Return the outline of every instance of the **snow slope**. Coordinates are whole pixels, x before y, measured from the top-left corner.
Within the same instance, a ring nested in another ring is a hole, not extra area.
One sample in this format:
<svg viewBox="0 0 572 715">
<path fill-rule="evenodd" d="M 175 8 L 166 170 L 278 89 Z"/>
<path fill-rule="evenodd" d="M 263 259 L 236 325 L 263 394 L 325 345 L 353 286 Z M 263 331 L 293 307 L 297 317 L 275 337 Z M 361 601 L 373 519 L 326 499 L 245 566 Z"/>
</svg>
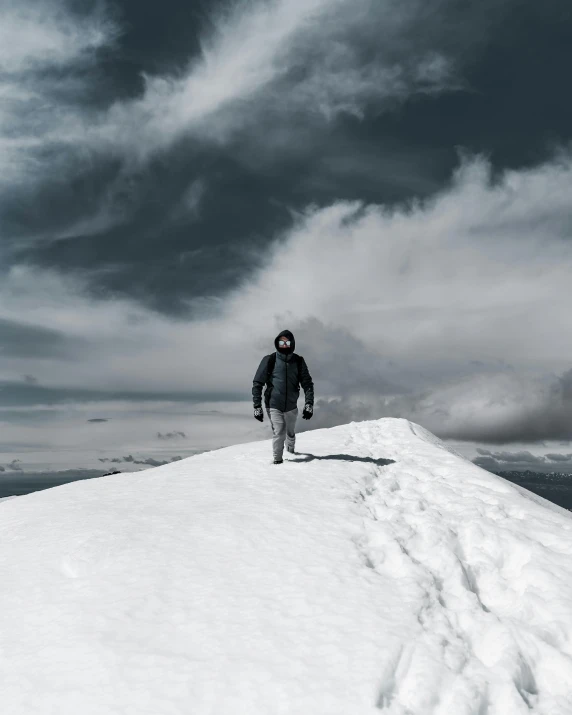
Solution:
<svg viewBox="0 0 572 715">
<path fill-rule="evenodd" d="M 142 472 L 76 482 L 4 502 L 0 507 L 0 710 L 7 715 L 237 715 L 375 715 L 514 715 L 522 713 L 572 714 L 572 514 L 467 462 L 419 426 L 402 419 L 384 419 L 303 433 L 298 438 L 299 455 L 283 465 L 273 466 L 269 441 L 229 447 Z"/>
</svg>

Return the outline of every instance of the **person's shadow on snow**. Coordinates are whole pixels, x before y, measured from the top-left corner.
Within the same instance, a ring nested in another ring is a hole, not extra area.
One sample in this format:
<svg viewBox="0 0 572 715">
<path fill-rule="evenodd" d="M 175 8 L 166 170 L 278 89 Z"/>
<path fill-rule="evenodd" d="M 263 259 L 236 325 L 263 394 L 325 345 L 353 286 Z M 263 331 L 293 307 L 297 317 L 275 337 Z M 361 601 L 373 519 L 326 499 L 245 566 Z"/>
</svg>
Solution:
<svg viewBox="0 0 572 715">
<path fill-rule="evenodd" d="M 316 460 L 331 460 L 354 461 L 374 464 L 380 467 L 395 463 L 395 460 L 381 458 L 377 459 L 370 457 L 362 457 L 345 454 L 328 455 L 320 456 L 309 453 L 294 452 L 294 454 L 303 457 L 300 459 L 289 459 L 288 462 L 298 463 L 309 462 Z"/>
</svg>

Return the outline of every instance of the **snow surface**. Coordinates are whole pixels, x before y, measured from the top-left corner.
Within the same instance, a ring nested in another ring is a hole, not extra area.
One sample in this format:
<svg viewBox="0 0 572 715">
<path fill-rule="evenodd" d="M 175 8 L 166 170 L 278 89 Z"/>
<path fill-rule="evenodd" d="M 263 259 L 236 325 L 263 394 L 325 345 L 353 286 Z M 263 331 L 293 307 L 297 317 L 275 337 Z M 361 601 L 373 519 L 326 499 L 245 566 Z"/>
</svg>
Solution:
<svg viewBox="0 0 572 715">
<path fill-rule="evenodd" d="M 229 447 L 147 471 L 80 481 L 6 501 L 0 507 L 0 709 L 7 715 L 143 715 L 278 715 L 375 715 L 514 715 L 522 713 L 572 714 L 572 514 L 467 462 L 418 425 L 402 419 L 384 419 L 301 433 L 291 462 L 273 466 L 269 441 Z"/>
</svg>

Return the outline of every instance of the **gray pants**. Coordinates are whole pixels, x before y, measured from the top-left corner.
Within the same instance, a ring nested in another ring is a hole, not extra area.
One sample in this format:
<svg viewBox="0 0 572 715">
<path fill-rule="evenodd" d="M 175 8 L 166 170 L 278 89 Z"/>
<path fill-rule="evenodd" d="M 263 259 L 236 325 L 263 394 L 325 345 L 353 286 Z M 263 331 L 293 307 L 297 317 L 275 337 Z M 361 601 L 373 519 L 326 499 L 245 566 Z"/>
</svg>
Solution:
<svg viewBox="0 0 572 715">
<path fill-rule="evenodd" d="M 282 411 L 274 408 L 267 409 L 267 410 L 273 433 L 273 455 L 275 459 L 282 459 L 285 441 L 287 448 L 293 451 L 295 447 L 295 426 L 298 414 L 298 408 L 287 412 Z"/>
</svg>

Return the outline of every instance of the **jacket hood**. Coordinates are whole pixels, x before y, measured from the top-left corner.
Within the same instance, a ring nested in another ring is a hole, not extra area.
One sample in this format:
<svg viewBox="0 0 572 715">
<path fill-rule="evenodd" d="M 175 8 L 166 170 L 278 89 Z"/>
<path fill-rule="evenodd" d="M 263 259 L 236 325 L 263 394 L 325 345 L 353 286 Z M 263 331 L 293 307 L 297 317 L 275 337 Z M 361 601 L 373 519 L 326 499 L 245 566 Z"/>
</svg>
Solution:
<svg viewBox="0 0 572 715">
<path fill-rule="evenodd" d="M 285 353 L 293 353 L 295 349 L 295 340 L 294 336 L 291 331 L 287 330 L 282 330 L 276 337 L 274 342 L 276 350 L 279 350 L 278 341 L 281 336 L 287 337 L 291 342 L 290 350 L 286 351 L 283 349 L 279 351 Z"/>
</svg>

